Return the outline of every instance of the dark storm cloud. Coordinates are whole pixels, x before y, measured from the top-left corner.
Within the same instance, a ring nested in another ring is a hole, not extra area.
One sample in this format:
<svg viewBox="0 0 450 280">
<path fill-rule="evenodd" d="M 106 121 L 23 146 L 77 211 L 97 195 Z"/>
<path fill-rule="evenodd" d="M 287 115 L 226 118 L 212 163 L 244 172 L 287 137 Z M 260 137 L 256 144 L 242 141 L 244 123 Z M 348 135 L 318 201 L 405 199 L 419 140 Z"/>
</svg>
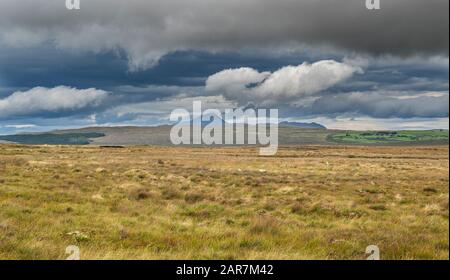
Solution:
<svg viewBox="0 0 450 280">
<path fill-rule="evenodd" d="M 139 72 L 126 72 L 126 62 L 110 54 L 81 56 L 76 54 L 65 56 L 57 52 L 51 52 L 35 60 L 30 59 L 20 60 L 18 54 L 10 57 L 0 53 L 0 77 L 9 82 L 8 87 L 0 87 L 1 100 L 18 91 L 26 91 L 41 85 L 45 87 L 52 88 L 62 85 L 83 89 L 94 87 L 108 92 L 109 96 L 95 107 L 87 106 L 73 110 L 62 109 L 31 111 L 26 108 L 22 109 L 23 118 L 38 117 L 53 119 L 72 116 L 81 120 L 94 114 L 98 115 L 97 120 L 106 123 L 128 121 L 144 113 L 142 105 L 137 113 L 123 114 L 119 117 L 114 117 L 114 108 L 124 105 L 135 106 L 146 102 L 148 112 L 159 110 L 158 100 L 175 101 L 181 97 L 189 97 L 204 98 L 213 93 L 205 91 L 204 86 L 208 77 L 224 69 L 251 66 L 261 72 L 275 72 L 292 62 L 298 65 L 305 61 L 315 61 L 306 55 L 268 57 L 263 54 L 241 55 L 234 53 L 219 53 L 213 54 L 194 52 L 173 53 L 163 58 L 160 64 L 151 69 Z M 277 97 L 277 102 L 271 106 L 279 107 L 283 116 L 333 115 L 349 113 L 382 117 L 389 117 L 393 115 L 408 117 L 431 117 L 444 115 L 449 111 L 444 102 L 433 97 L 413 100 L 398 100 L 391 97 L 392 93 L 399 92 L 406 97 L 428 92 L 448 92 L 448 59 L 444 58 L 423 59 L 415 58 L 410 60 L 389 58 L 384 61 L 380 59 L 368 62 L 363 74 L 356 74 L 348 80 L 311 96 L 315 101 L 314 105 L 291 107 L 292 103 L 302 103 L 302 96 Z M 361 92 L 365 95 L 359 98 L 349 98 L 348 93 Z M 12 120 L 18 116 L 4 114 L 1 118 L 5 120 Z M 435 105 L 429 109 L 419 109 L 430 102 Z M 409 109 L 395 113 L 396 106 Z M 386 106 L 386 111 L 381 110 L 379 106 Z M 108 110 L 113 112 L 105 115 L 102 113 Z M 219 92 L 214 94 L 218 96 L 224 94 Z M 174 109 L 178 103 L 172 102 Z M 342 57 L 338 61 L 346 60 Z"/>
<path fill-rule="evenodd" d="M 381 0 L 381 10 L 366 10 L 364 0 L 245 0 L 210 1 L 202 0 L 172 0 L 166 1 L 146 0 L 96 0 L 82 1 L 81 11 L 69 11 L 65 9 L 63 1 L 32 0 L 0 0 L 0 44 L 15 46 L 28 46 L 50 41 L 60 48 L 65 50 L 101 52 L 107 50 L 115 50 L 124 51 L 129 59 L 131 69 L 147 68 L 156 64 L 162 56 L 171 52 L 188 49 L 214 51 L 232 50 L 243 48 L 265 48 L 274 52 L 288 51 L 299 47 L 299 44 L 318 45 L 341 48 L 351 52 L 364 52 L 372 54 L 380 54 L 409 55 L 419 53 L 448 55 L 449 41 L 449 27 L 448 0 Z"/>
<path fill-rule="evenodd" d="M 273 101 L 270 106 L 280 109 L 281 117 L 312 117 L 361 116 L 379 118 L 448 118 L 448 5 L 448 0 L 381 0 L 381 11 L 367 11 L 363 0 L 172 0 L 166 1 L 146 0 L 82 0 L 82 9 L 78 11 L 66 11 L 63 0 L 0 0 L 0 131 L 44 130 L 57 127 L 126 124 L 153 124 L 164 121 L 173 108 L 189 106 L 194 99 L 201 99 L 218 108 L 244 105 L 241 100 L 257 105 L 259 100 L 253 96 L 244 96 L 242 92 L 230 93 L 205 91 L 205 83 L 209 77 L 226 69 L 250 68 L 261 73 L 266 72 L 274 73 L 289 66 L 299 67 L 304 62 L 312 64 L 326 59 L 363 69 L 325 86 L 327 79 L 317 82 L 317 89 L 305 95 L 299 90 L 286 97 L 285 90 L 262 89 L 257 93 Z M 63 99 L 47 99 L 60 86 L 76 94 Z M 276 79 L 285 86 L 299 78 L 296 74 L 287 80 Z M 93 88 L 90 100 L 77 92 Z M 106 97 L 96 92 L 108 92 Z M 17 92 L 26 92 L 11 98 Z"/>
<path fill-rule="evenodd" d="M 85 88 L 93 87 L 108 88 L 125 85 L 137 86 L 156 85 L 195 86 L 203 86 L 208 76 L 227 68 L 252 67 L 265 71 L 273 71 L 291 63 L 300 64 L 305 61 L 325 59 L 337 57 L 329 54 L 315 57 L 309 53 L 298 53 L 282 55 L 270 55 L 266 53 L 250 52 L 246 53 L 238 52 L 226 52 L 214 53 L 194 51 L 187 51 L 170 53 L 161 58 L 160 62 L 152 68 L 134 72 L 128 71 L 128 62 L 125 54 L 110 51 L 96 54 L 91 52 L 85 53 L 68 53 L 49 44 L 45 44 L 39 47 L 17 48 L 0 48 L 0 86 L 4 86 L 23 88 L 29 88 L 39 86 L 52 87 L 63 85 Z M 12 93 L 5 88 L 4 92 L 8 94 Z M 4 91 L 0 87 L 0 97 Z"/>
</svg>

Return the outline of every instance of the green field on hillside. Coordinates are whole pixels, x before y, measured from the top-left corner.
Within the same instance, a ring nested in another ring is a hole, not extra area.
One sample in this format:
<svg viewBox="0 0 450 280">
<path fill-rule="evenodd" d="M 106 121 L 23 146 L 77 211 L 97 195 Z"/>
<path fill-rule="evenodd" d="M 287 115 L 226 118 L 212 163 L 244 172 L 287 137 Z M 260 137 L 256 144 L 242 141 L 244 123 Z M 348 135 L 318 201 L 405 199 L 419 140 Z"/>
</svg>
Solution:
<svg viewBox="0 0 450 280">
<path fill-rule="evenodd" d="M 373 144 L 394 143 L 422 142 L 441 141 L 448 141 L 448 130 L 429 130 L 419 131 L 366 131 L 364 132 L 352 131 L 333 134 L 329 137 L 335 141 L 345 143 Z"/>
</svg>

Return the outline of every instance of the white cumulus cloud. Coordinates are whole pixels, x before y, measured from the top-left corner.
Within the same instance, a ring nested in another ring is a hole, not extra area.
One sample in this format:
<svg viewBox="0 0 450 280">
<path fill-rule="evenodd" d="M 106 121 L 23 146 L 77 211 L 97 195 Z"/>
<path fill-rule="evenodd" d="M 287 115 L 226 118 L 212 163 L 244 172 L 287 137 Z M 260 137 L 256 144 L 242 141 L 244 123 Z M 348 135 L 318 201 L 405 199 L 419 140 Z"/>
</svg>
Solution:
<svg viewBox="0 0 450 280">
<path fill-rule="evenodd" d="M 55 113 L 67 111 L 74 111 L 89 107 L 94 107 L 99 106 L 106 97 L 107 97 L 108 93 L 102 90 L 98 90 L 94 88 L 84 89 L 79 89 L 63 86 L 52 88 L 36 87 L 26 91 L 18 91 L 3 99 L 0 99 L 0 118 L 3 118 L 17 116 L 28 116 L 40 113 Z"/>
<path fill-rule="evenodd" d="M 261 73 L 254 69 L 246 67 L 235 69 L 230 69 L 224 70 L 209 77 L 206 82 L 206 91 L 222 91 L 228 95 L 232 95 L 241 92 L 246 89 L 246 86 L 251 84 L 258 83 L 262 82 L 272 74 L 269 72 L 265 72 Z"/>
<path fill-rule="evenodd" d="M 361 67 L 330 60 L 323 60 L 311 64 L 306 63 L 296 66 L 286 66 L 272 73 L 268 72 L 259 72 L 251 68 L 228 69 L 215 74 L 209 77 L 206 82 L 206 91 L 222 93 L 226 98 L 243 102 L 256 102 L 262 104 L 270 104 L 282 100 L 294 100 L 309 96 L 327 89 L 342 82 L 351 77 L 356 73 L 362 73 L 363 71 Z"/>
</svg>

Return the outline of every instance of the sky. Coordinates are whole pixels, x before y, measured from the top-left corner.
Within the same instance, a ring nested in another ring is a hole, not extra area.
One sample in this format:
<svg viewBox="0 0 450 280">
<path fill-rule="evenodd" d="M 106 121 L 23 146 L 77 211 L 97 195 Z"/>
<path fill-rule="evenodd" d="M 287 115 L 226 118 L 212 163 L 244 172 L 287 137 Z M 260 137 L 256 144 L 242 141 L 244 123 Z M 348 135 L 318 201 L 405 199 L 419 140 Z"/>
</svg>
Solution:
<svg viewBox="0 0 450 280">
<path fill-rule="evenodd" d="M 192 108 L 193 100 L 202 100 L 204 108 L 226 109 L 252 106 L 260 108 L 277 108 L 283 120 L 321 123 L 330 128 L 363 130 L 448 128 L 449 84 L 449 0 L 380 0 L 381 10 L 366 10 L 365 0 L 165 0 L 81 0 L 81 10 L 67 10 L 64 0 L 0 0 L 0 134 L 4 134 L 92 126 L 153 125 L 168 123 L 170 112 L 178 108 Z"/>
</svg>

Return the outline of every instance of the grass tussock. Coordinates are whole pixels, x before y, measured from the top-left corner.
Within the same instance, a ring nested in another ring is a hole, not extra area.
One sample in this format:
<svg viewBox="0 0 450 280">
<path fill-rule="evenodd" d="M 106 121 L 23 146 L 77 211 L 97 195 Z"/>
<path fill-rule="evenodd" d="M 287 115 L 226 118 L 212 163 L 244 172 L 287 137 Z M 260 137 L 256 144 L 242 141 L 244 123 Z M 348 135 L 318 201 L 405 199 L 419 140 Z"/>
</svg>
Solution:
<svg viewBox="0 0 450 280">
<path fill-rule="evenodd" d="M 251 225 L 250 232 L 254 234 L 266 233 L 275 234 L 279 231 L 278 230 L 280 223 L 275 217 L 268 215 L 258 215 L 257 217 L 253 218 Z"/>
</svg>

